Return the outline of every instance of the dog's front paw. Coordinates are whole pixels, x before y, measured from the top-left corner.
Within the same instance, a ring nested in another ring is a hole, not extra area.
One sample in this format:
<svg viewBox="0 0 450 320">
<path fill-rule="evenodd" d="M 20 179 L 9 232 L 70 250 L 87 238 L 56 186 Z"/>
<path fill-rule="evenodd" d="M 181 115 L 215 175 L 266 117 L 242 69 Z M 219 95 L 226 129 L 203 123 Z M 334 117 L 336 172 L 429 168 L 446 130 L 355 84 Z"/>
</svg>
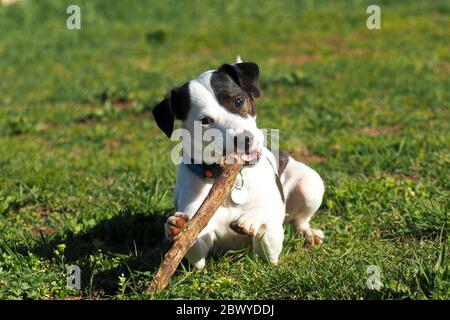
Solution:
<svg viewBox="0 0 450 320">
<path fill-rule="evenodd" d="M 257 221 L 259 220 L 254 217 L 249 215 L 241 215 L 241 216 L 231 222 L 229 226 L 232 230 L 239 234 L 244 235 L 249 237 L 253 237 L 257 235 L 258 232 L 261 225 L 261 222 Z"/>
<path fill-rule="evenodd" d="M 166 238 L 171 241 L 174 241 L 175 239 L 180 233 L 187 223 L 189 219 L 187 215 L 182 212 L 177 212 L 172 216 L 170 216 L 167 220 L 165 224 L 165 230 Z"/>
</svg>

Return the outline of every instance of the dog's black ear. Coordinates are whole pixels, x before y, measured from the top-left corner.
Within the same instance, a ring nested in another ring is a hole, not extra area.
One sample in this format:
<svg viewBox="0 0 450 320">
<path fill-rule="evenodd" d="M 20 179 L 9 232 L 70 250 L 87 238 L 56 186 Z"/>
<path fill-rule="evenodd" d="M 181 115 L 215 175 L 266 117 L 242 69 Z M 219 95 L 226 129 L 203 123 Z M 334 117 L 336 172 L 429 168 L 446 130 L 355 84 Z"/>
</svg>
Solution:
<svg viewBox="0 0 450 320">
<path fill-rule="evenodd" d="M 170 103 L 176 119 L 185 120 L 190 109 L 190 100 L 189 85 L 189 81 L 180 87 L 174 88 L 171 92 Z"/>
<path fill-rule="evenodd" d="M 218 70 L 226 73 L 238 84 L 253 97 L 260 97 L 259 76 L 259 68 L 256 63 L 248 62 L 232 64 L 225 64 L 221 66 Z"/>
<path fill-rule="evenodd" d="M 174 115 L 172 109 L 170 105 L 170 99 L 166 98 L 156 106 L 154 108 L 152 112 L 155 120 L 159 128 L 170 138 L 173 131 L 174 121 Z"/>
<path fill-rule="evenodd" d="M 185 83 L 182 87 L 172 89 L 171 92 L 170 98 L 167 98 L 158 104 L 153 110 L 153 115 L 156 122 L 159 128 L 170 138 L 173 131 L 174 124 L 174 120 L 177 119 L 182 120 L 186 119 L 188 113 L 190 109 L 189 83 Z"/>
</svg>

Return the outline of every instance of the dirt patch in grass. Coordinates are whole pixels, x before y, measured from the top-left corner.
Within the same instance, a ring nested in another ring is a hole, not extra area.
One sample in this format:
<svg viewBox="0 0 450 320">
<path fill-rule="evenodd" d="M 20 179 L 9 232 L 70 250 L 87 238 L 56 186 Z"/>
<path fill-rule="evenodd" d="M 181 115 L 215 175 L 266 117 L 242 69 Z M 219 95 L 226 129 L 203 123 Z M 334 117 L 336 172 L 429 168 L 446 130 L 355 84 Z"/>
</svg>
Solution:
<svg viewBox="0 0 450 320">
<path fill-rule="evenodd" d="M 350 49 L 352 50 L 344 49 L 340 49 L 332 54 L 335 56 L 344 57 L 363 56 L 367 56 L 371 54 L 371 53 L 369 50 L 360 48 L 355 48 L 357 49 Z"/>
<path fill-rule="evenodd" d="M 36 208 L 36 212 L 38 212 L 40 217 L 42 218 L 40 219 L 47 220 L 48 216 L 49 216 L 49 212 L 47 208 L 43 206 L 39 206 Z"/>
<path fill-rule="evenodd" d="M 111 150 L 120 148 L 122 146 L 122 142 L 120 140 L 116 139 L 110 139 L 105 142 L 105 145 L 108 150 Z"/>
<path fill-rule="evenodd" d="M 58 229 L 51 227 L 35 227 L 37 228 L 33 228 L 33 234 L 37 235 L 41 234 L 45 236 L 45 235 L 52 234 L 58 231 L 56 230 Z"/>
<path fill-rule="evenodd" d="M 112 107 L 118 109 L 128 109 L 132 107 L 133 107 L 136 102 L 133 100 L 117 100 L 113 102 L 112 103 Z"/>
<path fill-rule="evenodd" d="M 393 125 L 395 126 L 375 127 L 366 127 L 359 130 L 358 132 L 365 135 L 373 137 L 377 137 L 382 135 L 386 135 L 396 133 L 400 131 L 401 127 L 400 125 Z"/>
<path fill-rule="evenodd" d="M 437 74 L 447 74 L 447 76 L 450 72 L 450 63 L 443 61 L 438 63 L 437 63 L 435 67 L 434 68 L 434 72 Z"/>
<path fill-rule="evenodd" d="M 364 56 L 368 56 L 372 53 L 370 50 L 363 48 L 353 48 L 349 47 L 349 43 L 345 40 L 340 37 L 336 37 L 328 37 L 324 39 L 324 43 L 332 50 L 330 54 L 331 56 L 342 57 Z M 356 39 L 360 38 L 360 39 L 365 37 L 361 35 L 355 34 L 353 37 Z"/>
<path fill-rule="evenodd" d="M 320 163 L 325 161 L 326 159 L 325 157 L 312 153 L 306 148 L 301 148 L 303 149 L 294 149 L 289 151 L 288 153 L 295 159 L 302 162 L 307 163 Z"/>
<path fill-rule="evenodd" d="M 405 181 L 410 180 L 415 181 L 419 179 L 420 177 L 421 176 L 417 173 L 407 174 L 397 172 L 393 172 L 383 171 L 384 172 L 380 172 L 374 175 L 374 178 L 377 179 L 388 177 L 393 179 L 397 181 Z"/>
</svg>

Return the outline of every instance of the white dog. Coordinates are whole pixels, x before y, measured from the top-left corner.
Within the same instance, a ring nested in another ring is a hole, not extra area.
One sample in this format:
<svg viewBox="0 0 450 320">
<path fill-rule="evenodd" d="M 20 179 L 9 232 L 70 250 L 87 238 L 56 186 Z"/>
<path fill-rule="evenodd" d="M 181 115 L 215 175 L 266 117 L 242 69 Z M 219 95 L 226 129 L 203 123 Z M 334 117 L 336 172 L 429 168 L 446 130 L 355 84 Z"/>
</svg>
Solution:
<svg viewBox="0 0 450 320">
<path fill-rule="evenodd" d="M 222 140 L 215 141 L 215 147 L 219 143 L 224 153 L 238 152 L 249 164 L 242 167 L 231 193 L 220 207 L 187 253 L 187 258 L 198 270 L 204 267 L 209 252 L 213 249 L 237 249 L 252 245 L 255 253 L 273 264 L 277 264 L 282 247 L 284 235 L 283 223 L 292 223 L 296 233 L 305 236 L 305 246 L 319 245 L 324 237 L 322 230 L 310 228 L 310 220 L 321 205 L 324 189 L 322 179 L 314 170 L 281 152 L 275 155 L 264 146 L 264 137 L 256 124 L 256 110 L 254 99 L 260 95 L 259 84 L 259 66 L 254 63 L 223 64 L 219 69 L 205 72 L 195 79 L 171 91 L 170 97 L 164 100 L 154 108 L 153 113 L 158 126 L 170 137 L 172 135 L 175 118 L 182 121 L 182 127 L 194 136 L 195 124 L 199 122 L 203 129 L 214 129 L 222 135 Z M 217 164 L 207 164 L 202 157 L 207 145 L 201 136 L 200 141 L 193 139 L 189 148 L 183 148 L 183 160 L 179 165 L 174 200 L 177 212 L 166 221 L 165 228 L 166 236 L 169 240 L 178 235 L 187 222 L 194 214 L 208 193 L 220 168 Z M 193 164 L 185 159 L 192 159 Z"/>
</svg>

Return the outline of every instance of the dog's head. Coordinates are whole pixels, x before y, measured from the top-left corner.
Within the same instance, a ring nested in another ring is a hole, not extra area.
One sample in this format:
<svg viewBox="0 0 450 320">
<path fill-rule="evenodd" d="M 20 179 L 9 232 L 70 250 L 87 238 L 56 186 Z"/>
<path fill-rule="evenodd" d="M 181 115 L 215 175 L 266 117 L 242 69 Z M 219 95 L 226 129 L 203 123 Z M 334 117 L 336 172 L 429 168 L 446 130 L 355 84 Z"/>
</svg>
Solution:
<svg viewBox="0 0 450 320">
<path fill-rule="evenodd" d="M 171 90 L 170 96 L 157 105 L 153 110 L 154 118 L 158 126 L 169 138 L 172 134 L 175 119 L 182 120 L 182 127 L 188 131 L 191 137 L 191 150 L 182 150 L 192 159 L 199 161 L 198 156 L 203 154 L 206 148 L 214 148 L 222 151 L 228 155 L 236 152 L 242 155 L 244 160 L 250 161 L 258 157 L 264 142 L 263 134 L 256 126 L 256 108 L 254 99 L 260 96 L 259 83 L 259 67 L 256 63 L 247 62 L 234 64 L 224 64 L 216 70 L 211 70 L 203 73 L 195 79 L 188 82 L 182 86 Z M 203 132 L 203 137 L 197 133 L 199 126 Z"/>
</svg>

